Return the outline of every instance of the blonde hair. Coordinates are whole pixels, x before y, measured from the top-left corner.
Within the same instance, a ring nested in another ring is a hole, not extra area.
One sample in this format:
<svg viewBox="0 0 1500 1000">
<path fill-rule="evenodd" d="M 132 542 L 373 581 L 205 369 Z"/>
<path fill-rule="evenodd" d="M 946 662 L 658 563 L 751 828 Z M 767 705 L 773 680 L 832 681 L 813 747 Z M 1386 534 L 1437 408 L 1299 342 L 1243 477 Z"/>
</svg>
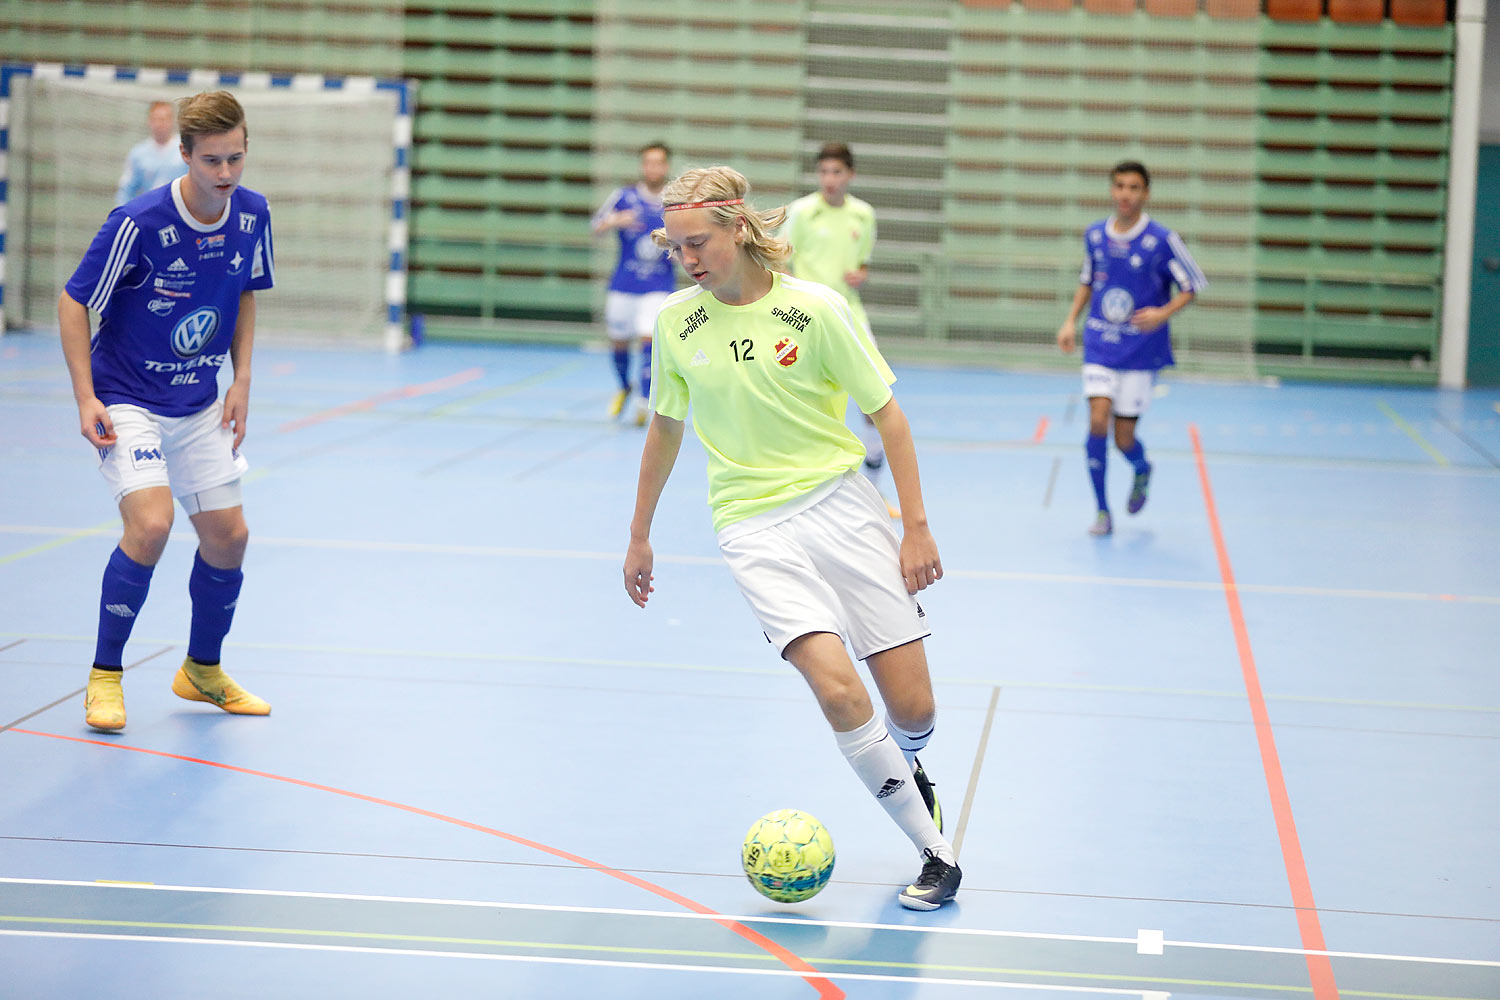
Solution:
<svg viewBox="0 0 1500 1000">
<path fill-rule="evenodd" d="M 745 220 L 746 234 L 742 246 L 756 264 L 768 270 L 782 270 L 791 257 L 792 249 L 788 242 L 771 234 L 786 220 L 786 209 L 781 207 L 761 212 L 746 204 L 706 206 L 714 223 L 722 228 L 732 228 L 738 219 Z M 729 166 L 718 165 L 685 171 L 664 188 L 662 198 L 664 207 L 671 211 L 671 206 L 705 202 L 743 201 L 749 193 L 750 185 L 744 176 Z M 652 232 L 653 241 L 664 250 L 671 251 L 672 245 L 663 227 Z"/>
<path fill-rule="evenodd" d="M 181 99 L 177 102 L 177 124 L 181 142 L 188 153 L 192 152 L 195 138 L 227 133 L 238 127 L 244 128 L 246 141 L 248 134 L 244 109 L 229 91 L 205 92 Z"/>
</svg>

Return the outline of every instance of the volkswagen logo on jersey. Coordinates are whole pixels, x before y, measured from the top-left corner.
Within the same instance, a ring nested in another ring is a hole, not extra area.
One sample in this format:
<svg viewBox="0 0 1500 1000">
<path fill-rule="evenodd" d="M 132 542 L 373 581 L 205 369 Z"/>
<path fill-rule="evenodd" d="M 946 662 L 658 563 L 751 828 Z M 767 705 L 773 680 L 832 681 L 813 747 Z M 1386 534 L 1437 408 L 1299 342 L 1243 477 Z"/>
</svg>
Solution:
<svg viewBox="0 0 1500 1000">
<path fill-rule="evenodd" d="M 1116 287 L 1108 290 L 1102 298 L 1100 306 L 1102 314 L 1107 321 L 1119 324 L 1124 324 L 1129 320 L 1134 310 L 1134 299 L 1126 289 Z"/>
<path fill-rule="evenodd" d="M 171 341 L 172 350 L 180 358 L 189 359 L 198 355 L 211 342 L 218 330 L 220 317 L 219 311 L 216 307 L 205 306 L 193 311 L 177 323 L 172 332 Z"/>
</svg>

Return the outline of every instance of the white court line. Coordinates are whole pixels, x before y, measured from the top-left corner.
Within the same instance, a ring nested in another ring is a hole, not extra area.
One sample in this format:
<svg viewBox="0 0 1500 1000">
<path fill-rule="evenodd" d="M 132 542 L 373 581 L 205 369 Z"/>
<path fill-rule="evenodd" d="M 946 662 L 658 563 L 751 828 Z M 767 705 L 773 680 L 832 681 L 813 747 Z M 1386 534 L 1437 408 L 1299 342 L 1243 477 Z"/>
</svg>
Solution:
<svg viewBox="0 0 1500 1000">
<path fill-rule="evenodd" d="M 847 973 L 782 969 L 756 969 L 733 966 L 703 966 L 547 956 L 321 944 L 127 934 L 29 931 L 0 929 L 2 936 L 57 938 L 83 940 L 111 940 L 176 944 L 200 944 L 295 950 L 538 963 L 543 964 L 740 975 L 772 976 L 784 978 L 966 986 L 1102 995 L 1138 997 L 1142 1000 L 1167 1000 L 1170 994 L 1157 991 L 948 978 Z"/>
<path fill-rule="evenodd" d="M 1138 947 L 1140 936 L 1115 937 L 936 926 L 904 925 L 789 917 L 759 916 L 527 903 L 281 890 L 73 880 L 30 879 L 0 877 L 0 884 L 33 885 L 114 889 L 142 889 L 155 891 L 374 902 L 643 917 L 724 922 L 779 924 L 806 927 L 891 931 L 926 934 L 1114 944 Z M 1337 951 L 1314 951 L 1281 947 L 1164 940 L 1163 946 L 1262 953 L 1500 968 L 1500 961 Z"/>
<path fill-rule="evenodd" d="M 253 544 L 260 546 L 377 552 L 397 552 L 489 558 L 545 559 L 620 563 L 624 552 L 527 548 L 457 544 L 256 536 Z M 945 577 L 1012 582 L 1186 590 L 1218 593 L 1224 590 L 1222 582 L 985 570 L 945 569 Z M 1240 592 L 1276 595 L 1500 605 L 1500 595 L 1450 594 L 1268 584 L 1237 583 L 1236 588 Z M 98 533 L 105 529 L 78 529 L 23 525 L 0 525 L 0 534 L 71 535 L 83 530 Z M 660 563 L 683 565 L 722 565 L 722 559 L 717 556 L 658 554 L 654 558 Z M 196 535 L 186 530 L 171 533 L 171 539 L 196 539 Z"/>
<path fill-rule="evenodd" d="M 789 674 L 783 669 L 644 660 L 468 652 L 464 651 L 228 640 L 228 648 L 337 655 L 465 662 L 562 665 L 566 666 L 662 670 L 784 678 Z M 935 684 L 989 688 L 995 686 L 1039 690 L 1244 700 L 1244 691 L 1165 688 L 984 678 L 938 675 L 932 677 Z M 1267 701 L 1343 706 L 1482 713 L 1500 713 L 1500 706 L 1461 705 L 1295 695 L 1266 694 Z M 94 644 L 97 638 L 94 634 L 21 632 L 0 630 L 0 638 Z M 181 646 L 181 638 L 156 638 L 133 633 L 132 641 L 153 645 Z"/>
</svg>

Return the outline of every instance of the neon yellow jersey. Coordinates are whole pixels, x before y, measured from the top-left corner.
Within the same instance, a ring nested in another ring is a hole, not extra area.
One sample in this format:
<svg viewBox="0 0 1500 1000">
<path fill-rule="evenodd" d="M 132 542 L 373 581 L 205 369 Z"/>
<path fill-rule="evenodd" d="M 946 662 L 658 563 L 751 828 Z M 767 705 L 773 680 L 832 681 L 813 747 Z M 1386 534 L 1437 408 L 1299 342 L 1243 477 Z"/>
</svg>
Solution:
<svg viewBox="0 0 1500 1000">
<path fill-rule="evenodd" d="M 842 206 L 831 206 L 820 192 L 815 192 L 790 203 L 784 235 L 793 246 L 792 273 L 798 277 L 828 285 L 845 296 L 859 324 L 868 327 L 868 321 L 857 291 L 845 282 L 844 275 L 868 264 L 874 245 L 876 229 L 874 209 L 866 202 L 846 193 Z"/>
<path fill-rule="evenodd" d="M 652 408 L 665 416 L 684 421 L 691 407 L 693 426 L 708 455 L 709 497 L 715 530 L 776 508 L 859 466 L 865 449 L 843 421 L 849 396 L 868 414 L 888 402 L 895 376 L 840 294 L 825 286 L 775 272 L 771 290 L 754 304 L 730 306 L 697 286 L 671 294 L 656 317 L 652 361 Z"/>
</svg>

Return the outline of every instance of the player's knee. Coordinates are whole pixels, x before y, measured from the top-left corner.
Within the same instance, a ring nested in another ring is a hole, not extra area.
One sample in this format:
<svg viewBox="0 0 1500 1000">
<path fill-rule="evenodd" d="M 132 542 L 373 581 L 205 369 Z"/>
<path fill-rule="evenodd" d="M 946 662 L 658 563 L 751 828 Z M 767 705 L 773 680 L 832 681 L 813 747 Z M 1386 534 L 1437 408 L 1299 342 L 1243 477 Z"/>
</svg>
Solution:
<svg viewBox="0 0 1500 1000">
<path fill-rule="evenodd" d="M 124 533 L 130 548 L 159 557 L 166 545 L 173 525 L 173 519 L 170 507 L 164 512 L 148 512 L 131 517 L 125 526 Z"/>
<path fill-rule="evenodd" d="M 930 692 L 913 692 L 909 695 L 891 699 L 887 704 L 887 712 L 892 722 L 906 732 L 924 732 L 932 728 L 935 722 L 935 705 Z"/>
</svg>

